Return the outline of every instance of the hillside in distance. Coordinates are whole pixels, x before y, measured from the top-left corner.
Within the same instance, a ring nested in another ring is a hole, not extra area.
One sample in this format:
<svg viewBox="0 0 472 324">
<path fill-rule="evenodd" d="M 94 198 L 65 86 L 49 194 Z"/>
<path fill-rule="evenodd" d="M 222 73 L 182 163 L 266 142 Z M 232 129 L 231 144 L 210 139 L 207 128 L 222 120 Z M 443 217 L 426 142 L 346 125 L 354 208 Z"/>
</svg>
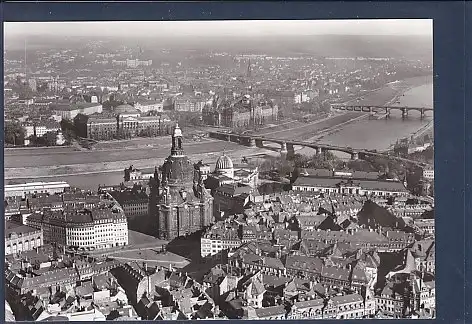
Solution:
<svg viewBox="0 0 472 324">
<path fill-rule="evenodd" d="M 260 54 L 284 56 L 291 55 L 303 55 L 319 57 L 383 57 L 402 58 L 432 62 L 433 52 L 432 38 L 424 36 L 388 36 L 346 35 L 320 35 L 282 36 L 278 35 L 259 37 L 220 36 L 216 37 L 203 35 L 199 37 L 187 36 L 161 36 L 135 37 L 131 38 L 90 36 L 86 37 L 76 36 L 65 37 L 61 36 L 44 35 L 44 36 L 27 37 L 28 49 L 81 49 L 86 41 L 99 40 L 105 41 L 104 49 L 112 50 L 124 45 L 132 47 L 138 46 L 147 51 L 158 53 L 164 48 L 172 52 L 186 51 L 205 52 L 211 51 L 218 52 L 226 52 L 232 54 Z M 24 38 L 5 37 L 5 49 L 14 51 L 24 49 Z"/>
</svg>

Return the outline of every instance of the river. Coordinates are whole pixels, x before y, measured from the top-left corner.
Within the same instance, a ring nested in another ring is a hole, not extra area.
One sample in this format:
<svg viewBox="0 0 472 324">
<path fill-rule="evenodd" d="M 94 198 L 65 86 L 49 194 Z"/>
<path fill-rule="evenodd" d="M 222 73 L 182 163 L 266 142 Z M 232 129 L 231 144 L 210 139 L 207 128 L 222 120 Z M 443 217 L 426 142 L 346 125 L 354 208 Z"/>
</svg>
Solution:
<svg viewBox="0 0 472 324">
<path fill-rule="evenodd" d="M 421 121 L 419 112 L 411 111 L 407 119 L 402 119 L 400 111 L 392 110 L 390 119 L 365 119 L 342 126 L 340 130 L 336 132 L 318 139 L 320 143 L 358 148 L 384 150 L 401 138 L 408 137 L 433 119 L 431 112 Z M 414 78 L 416 79 L 403 81 L 399 83 L 388 85 L 372 95 L 366 95 L 362 103 L 374 105 L 384 105 L 391 100 L 395 89 L 412 87 L 396 100 L 395 105 L 415 107 L 433 107 L 433 86 L 431 78 Z M 66 181 L 73 186 L 88 189 L 95 189 L 100 185 L 114 185 L 123 181 L 123 171 L 114 171 L 106 172 L 102 172 L 74 175 L 54 176 L 22 180 L 29 181 Z M 11 156 L 6 156 L 7 162 L 11 162 L 11 166 L 24 166 L 49 164 L 53 162 L 43 162 L 43 160 L 53 159 L 55 164 L 66 155 L 72 155 L 78 152 L 61 155 L 57 154 L 46 156 L 53 151 L 48 151 L 38 155 L 33 159 L 21 163 L 14 158 L 15 153 L 10 153 Z M 83 159 L 88 158 L 95 161 L 108 161 L 116 159 L 117 152 L 110 152 L 104 157 L 93 151 L 80 155 L 80 160 L 75 163 L 84 163 Z M 157 148 L 141 150 L 140 159 L 142 154 L 163 157 L 168 150 L 167 144 Z M 196 148 L 191 146 L 187 148 L 191 153 L 215 151 L 210 147 L 217 143 L 202 143 Z M 225 142 L 216 144 L 227 149 L 236 149 L 237 144 Z M 123 154 L 136 155 L 138 150 L 129 149 Z M 299 150 L 300 153 L 313 154 L 313 149 Z M 343 159 L 348 157 L 342 153 L 334 153 Z M 292 135 L 293 130 L 286 133 Z M 124 159 L 120 151 L 120 159 Z"/>
<path fill-rule="evenodd" d="M 318 139 L 319 143 L 341 146 L 346 146 L 354 148 L 358 148 L 382 150 L 386 150 L 399 139 L 409 137 L 419 129 L 429 123 L 433 119 L 432 112 L 427 112 L 424 119 L 420 119 L 420 113 L 416 111 L 410 111 L 409 116 L 403 120 L 399 110 L 392 110 L 391 115 L 389 119 L 364 119 L 355 123 L 349 124 L 343 127 L 337 132 Z M 433 107 L 433 85 L 432 80 L 426 78 L 426 83 L 419 86 L 414 87 L 407 91 L 393 105 L 413 107 Z M 347 157 L 345 153 L 333 152 L 338 156 L 343 158 Z M 383 103 L 387 104 L 388 100 Z"/>
</svg>

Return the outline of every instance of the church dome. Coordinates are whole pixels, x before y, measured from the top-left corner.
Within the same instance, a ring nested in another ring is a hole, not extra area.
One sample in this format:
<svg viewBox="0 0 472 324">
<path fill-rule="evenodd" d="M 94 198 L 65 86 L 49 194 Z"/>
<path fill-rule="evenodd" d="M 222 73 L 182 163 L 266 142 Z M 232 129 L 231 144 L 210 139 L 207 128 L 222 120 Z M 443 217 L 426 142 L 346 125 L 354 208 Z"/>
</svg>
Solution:
<svg viewBox="0 0 472 324">
<path fill-rule="evenodd" d="M 176 183 L 185 184 L 192 184 L 194 175 L 194 170 L 193 165 L 187 156 L 169 156 L 165 161 L 162 168 L 163 178 L 170 184 Z"/>
<path fill-rule="evenodd" d="M 229 169 L 233 169 L 233 163 L 230 157 L 229 157 L 224 154 L 218 158 L 215 169 L 216 171 L 221 170 Z"/>
</svg>

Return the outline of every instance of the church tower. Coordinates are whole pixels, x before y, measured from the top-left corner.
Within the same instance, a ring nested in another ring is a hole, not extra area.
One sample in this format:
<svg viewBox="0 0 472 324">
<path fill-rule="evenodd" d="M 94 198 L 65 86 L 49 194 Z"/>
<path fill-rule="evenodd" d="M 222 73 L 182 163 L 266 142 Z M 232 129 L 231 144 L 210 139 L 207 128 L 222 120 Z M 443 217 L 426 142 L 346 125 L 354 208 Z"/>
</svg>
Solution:
<svg viewBox="0 0 472 324">
<path fill-rule="evenodd" d="M 149 205 L 149 216 L 155 230 L 155 235 L 161 239 L 171 240 L 177 237 L 190 234 L 202 229 L 212 223 L 213 207 L 213 199 L 201 184 L 196 186 L 194 166 L 186 155 L 183 146 L 183 136 L 181 128 L 176 124 L 171 139 L 172 143 L 170 155 L 165 159 L 164 163 L 160 169 L 156 168 L 150 186 L 154 186 L 151 190 Z"/>
</svg>

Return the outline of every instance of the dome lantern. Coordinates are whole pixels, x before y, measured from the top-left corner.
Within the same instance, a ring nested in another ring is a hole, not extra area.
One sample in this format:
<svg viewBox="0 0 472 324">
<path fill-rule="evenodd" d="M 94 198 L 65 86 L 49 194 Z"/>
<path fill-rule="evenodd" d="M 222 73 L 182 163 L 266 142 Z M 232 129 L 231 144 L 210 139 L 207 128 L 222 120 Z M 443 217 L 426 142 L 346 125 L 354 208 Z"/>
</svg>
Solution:
<svg viewBox="0 0 472 324">
<path fill-rule="evenodd" d="M 183 137 L 182 132 L 177 122 L 174 128 L 173 137 L 182 137 L 182 135 Z"/>
<path fill-rule="evenodd" d="M 176 123 L 172 136 L 172 141 L 171 156 L 181 156 L 185 155 L 183 148 L 183 137 L 182 132 L 178 125 L 178 123 Z"/>
</svg>

